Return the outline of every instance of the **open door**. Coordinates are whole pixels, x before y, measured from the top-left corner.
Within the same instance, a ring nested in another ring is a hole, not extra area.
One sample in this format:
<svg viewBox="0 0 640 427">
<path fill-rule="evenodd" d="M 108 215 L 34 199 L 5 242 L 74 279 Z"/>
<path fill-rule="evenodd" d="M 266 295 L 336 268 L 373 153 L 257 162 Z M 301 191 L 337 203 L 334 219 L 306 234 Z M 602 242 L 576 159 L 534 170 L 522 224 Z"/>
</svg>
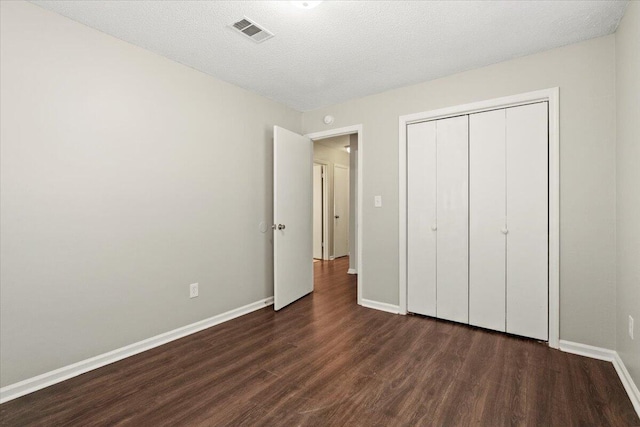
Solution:
<svg viewBox="0 0 640 427">
<path fill-rule="evenodd" d="M 274 309 L 279 310 L 309 293 L 313 291 L 313 174 L 313 147 L 312 140 L 274 125 Z"/>
<path fill-rule="evenodd" d="M 349 255 L 349 168 L 336 164 L 334 167 L 334 226 L 333 240 L 334 248 L 334 259 Z"/>
</svg>

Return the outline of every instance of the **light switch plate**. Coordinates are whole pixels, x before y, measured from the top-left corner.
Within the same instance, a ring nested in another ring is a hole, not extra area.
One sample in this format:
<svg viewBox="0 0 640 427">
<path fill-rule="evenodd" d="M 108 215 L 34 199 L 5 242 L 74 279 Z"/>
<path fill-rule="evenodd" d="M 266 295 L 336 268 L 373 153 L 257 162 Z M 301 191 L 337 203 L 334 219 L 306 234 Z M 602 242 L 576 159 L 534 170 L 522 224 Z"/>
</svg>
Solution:
<svg viewBox="0 0 640 427">
<path fill-rule="evenodd" d="M 374 196 L 374 207 L 375 207 L 379 208 L 382 207 L 382 196 L 380 195 L 376 195 L 378 196 Z"/>
</svg>

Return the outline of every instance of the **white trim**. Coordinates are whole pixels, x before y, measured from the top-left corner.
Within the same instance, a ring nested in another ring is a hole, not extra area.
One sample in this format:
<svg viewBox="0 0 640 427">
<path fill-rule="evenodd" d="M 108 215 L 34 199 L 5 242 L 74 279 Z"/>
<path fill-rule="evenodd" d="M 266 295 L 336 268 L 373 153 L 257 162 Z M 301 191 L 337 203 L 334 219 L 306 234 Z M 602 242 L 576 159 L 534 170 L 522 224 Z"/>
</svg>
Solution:
<svg viewBox="0 0 640 427">
<path fill-rule="evenodd" d="M 484 111 L 512 107 L 531 103 L 549 101 L 553 98 L 557 102 L 559 87 L 535 91 L 513 95 L 471 103 L 429 111 L 399 116 L 403 123 L 408 124 L 445 118 L 460 115 L 478 113 Z"/>
<path fill-rule="evenodd" d="M 549 127 L 549 207 L 549 291 L 549 346 L 553 348 L 559 348 L 560 332 L 560 140 L 559 87 L 546 90 L 548 103 Z"/>
<path fill-rule="evenodd" d="M 425 112 L 399 116 L 399 136 L 398 140 L 399 158 L 399 308 L 401 314 L 407 314 L 407 271 L 406 202 L 407 198 L 406 137 L 406 126 L 412 123 L 496 109 L 516 106 L 530 103 L 548 101 L 549 107 L 549 262 L 549 347 L 558 348 L 559 344 L 560 321 L 559 314 L 560 250 L 560 222 L 559 141 L 559 87 L 483 101 Z"/>
<path fill-rule="evenodd" d="M 273 304 L 273 297 L 269 297 L 206 319 L 196 322 L 114 350 L 34 377 L 0 388 L 0 403 L 6 402 L 96 369 L 192 334 L 233 319 L 263 308 Z"/>
<path fill-rule="evenodd" d="M 564 352 L 606 361 L 613 362 L 616 352 L 613 350 L 608 349 L 564 340 L 559 340 L 559 349 Z"/>
<path fill-rule="evenodd" d="M 353 268 L 349 268 L 347 272 L 347 274 L 353 275 L 357 274 L 357 270 Z"/>
<path fill-rule="evenodd" d="M 640 417 L 640 392 L 619 355 L 616 351 L 584 344 L 561 340 L 559 342 L 559 349 L 565 352 L 601 360 L 607 361 L 612 363 L 636 412 Z"/>
<path fill-rule="evenodd" d="M 323 238 L 322 257 L 323 260 L 329 260 L 329 239 L 328 222 L 329 218 L 328 205 L 328 186 L 329 188 L 328 169 L 329 163 L 323 160 L 318 160 L 314 158 L 314 164 L 318 164 L 322 167 L 322 171 L 323 177 L 322 176 L 323 190 L 322 199 L 323 207 L 322 205 L 323 215 L 323 233 L 322 240 Z"/>
<path fill-rule="evenodd" d="M 633 405 L 635 410 L 640 418 L 640 392 L 623 362 L 618 353 L 616 351 L 613 363 L 614 367 Z"/>
<path fill-rule="evenodd" d="M 394 314 L 400 314 L 399 306 L 381 302 L 366 299 L 362 299 L 361 305 L 364 307 L 378 310 Z"/>
<path fill-rule="evenodd" d="M 357 304 L 363 305 L 362 292 L 364 281 L 362 273 L 363 269 L 362 267 L 363 263 L 362 250 L 363 246 L 362 242 L 363 190 L 363 169 L 364 147 L 363 126 L 361 124 L 323 131 L 311 133 L 304 135 L 314 141 L 326 138 L 357 133 L 358 137 L 357 164 L 357 217 L 356 221 L 357 227 L 357 262 L 356 269 L 359 273 L 357 284 Z"/>
</svg>

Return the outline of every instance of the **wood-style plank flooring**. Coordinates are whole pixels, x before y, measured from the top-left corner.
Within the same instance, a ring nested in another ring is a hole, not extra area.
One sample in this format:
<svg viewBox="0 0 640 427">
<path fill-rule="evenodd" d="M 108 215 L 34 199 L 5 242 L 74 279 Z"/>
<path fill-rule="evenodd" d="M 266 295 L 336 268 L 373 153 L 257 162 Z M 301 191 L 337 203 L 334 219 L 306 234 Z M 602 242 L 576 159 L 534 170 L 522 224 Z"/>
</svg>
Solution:
<svg viewBox="0 0 640 427">
<path fill-rule="evenodd" d="M 536 426 L 615 426 L 640 425 L 639 420 L 611 364 L 549 349 L 545 344 L 457 324 L 416 316 L 400 316 L 356 306 L 356 277 L 347 275 L 348 259 L 315 263 L 315 292 L 275 314 L 272 306 L 1 405 L 0 424 L 9 426 L 122 425 L 149 426 L 465 426 L 470 425 L 489 426 L 517 425 Z"/>
</svg>

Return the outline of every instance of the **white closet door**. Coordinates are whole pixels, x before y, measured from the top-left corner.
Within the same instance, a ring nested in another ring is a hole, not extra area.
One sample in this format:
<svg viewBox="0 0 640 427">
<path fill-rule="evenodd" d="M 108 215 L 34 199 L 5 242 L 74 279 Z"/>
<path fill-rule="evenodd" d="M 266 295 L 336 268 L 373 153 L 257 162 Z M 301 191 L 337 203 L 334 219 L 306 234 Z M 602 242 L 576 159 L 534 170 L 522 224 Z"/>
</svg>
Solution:
<svg viewBox="0 0 640 427">
<path fill-rule="evenodd" d="M 468 115 L 439 120 L 436 122 L 437 144 L 437 233 L 437 282 L 437 317 L 458 322 L 468 323 Z"/>
<path fill-rule="evenodd" d="M 436 223 L 436 123 L 433 121 L 409 125 L 407 129 L 407 277 L 408 284 L 407 295 L 408 311 L 419 314 L 436 316 L 436 231 L 431 229 Z"/>
<path fill-rule="evenodd" d="M 505 331 L 506 289 L 505 266 L 506 248 L 506 237 L 503 229 L 506 223 L 505 117 L 507 112 L 503 109 L 470 115 L 470 222 L 469 293 L 469 324 L 500 331 Z"/>
<path fill-rule="evenodd" d="M 507 218 L 508 222 L 507 253 L 507 332 L 543 340 L 548 340 L 548 124 L 547 102 L 506 109 L 507 156 Z"/>
</svg>

